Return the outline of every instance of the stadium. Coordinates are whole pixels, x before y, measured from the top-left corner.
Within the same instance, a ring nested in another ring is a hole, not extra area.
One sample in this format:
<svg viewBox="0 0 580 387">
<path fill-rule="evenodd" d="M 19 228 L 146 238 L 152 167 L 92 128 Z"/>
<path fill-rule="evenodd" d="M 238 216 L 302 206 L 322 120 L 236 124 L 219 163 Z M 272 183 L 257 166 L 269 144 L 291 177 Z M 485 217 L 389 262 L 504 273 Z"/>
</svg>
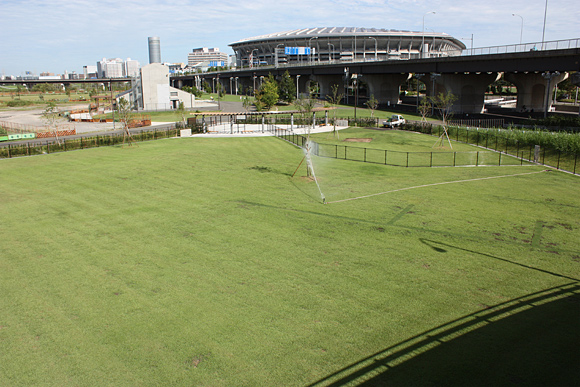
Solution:
<svg viewBox="0 0 580 387">
<path fill-rule="evenodd" d="M 416 59 L 430 57 L 436 57 L 459 56 L 466 47 L 461 41 L 445 33 L 406 31 L 371 28 L 345 27 L 321 27 L 319 28 L 307 28 L 275 33 L 244 39 L 230 44 L 236 55 L 236 63 L 238 67 L 245 67 L 259 65 L 296 64 L 310 64 L 344 62 Z"/>
</svg>

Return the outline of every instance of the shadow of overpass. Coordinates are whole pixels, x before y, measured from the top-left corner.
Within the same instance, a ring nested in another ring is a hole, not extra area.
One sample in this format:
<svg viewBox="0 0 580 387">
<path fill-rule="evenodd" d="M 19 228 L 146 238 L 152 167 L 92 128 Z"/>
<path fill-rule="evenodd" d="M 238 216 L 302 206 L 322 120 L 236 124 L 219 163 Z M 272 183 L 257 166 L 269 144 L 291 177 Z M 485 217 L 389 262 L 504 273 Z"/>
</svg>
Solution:
<svg viewBox="0 0 580 387">
<path fill-rule="evenodd" d="M 562 386 L 580 385 L 580 283 L 573 282 L 520 297 L 462 317 L 419 334 L 349 365 L 309 385 L 309 387 L 320 386 L 429 386 L 433 385 L 456 386 L 494 386 L 513 385 L 534 386 L 539 385 Z"/>
</svg>

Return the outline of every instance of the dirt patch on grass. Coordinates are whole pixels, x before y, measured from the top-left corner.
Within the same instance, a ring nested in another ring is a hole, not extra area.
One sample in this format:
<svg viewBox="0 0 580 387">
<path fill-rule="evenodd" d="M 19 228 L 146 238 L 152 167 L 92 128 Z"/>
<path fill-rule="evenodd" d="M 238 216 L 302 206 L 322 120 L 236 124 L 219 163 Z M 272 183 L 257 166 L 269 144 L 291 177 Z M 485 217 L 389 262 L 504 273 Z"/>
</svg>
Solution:
<svg viewBox="0 0 580 387">
<path fill-rule="evenodd" d="M 372 141 L 374 139 L 370 138 L 348 138 L 342 141 L 347 142 L 359 142 L 368 143 Z"/>
</svg>

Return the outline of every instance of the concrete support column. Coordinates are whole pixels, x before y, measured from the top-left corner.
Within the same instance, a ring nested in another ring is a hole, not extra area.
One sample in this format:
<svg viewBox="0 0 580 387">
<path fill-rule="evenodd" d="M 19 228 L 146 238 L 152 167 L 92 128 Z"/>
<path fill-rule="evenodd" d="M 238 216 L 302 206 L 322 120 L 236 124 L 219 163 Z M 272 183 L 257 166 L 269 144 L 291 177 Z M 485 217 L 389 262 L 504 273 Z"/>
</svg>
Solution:
<svg viewBox="0 0 580 387">
<path fill-rule="evenodd" d="M 310 79 L 318 83 L 320 90 L 320 99 L 327 99 L 327 96 L 332 96 L 332 85 L 339 85 L 339 94 L 344 94 L 344 81 L 342 75 L 312 75 Z"/>
<path fill-rule="evenodd" d="M 466 74 L 462 73 L 460 74 L 443 74 L 435 79 L 435 95 L 442 92 L 452 93 L 457 99 L 451 110 L 455 113 L 471 113 L 476 114 L 484 112 L 485 94 L 488 85 L 499 79 L 501 75 L 500 73 L 470 73 Z M 431 78 L 425 78 L 425 83 L 427 87 L 427 96 L 433 96 L 433 83 Z"/>
<path fill-rule="evenodd" d="M 400 100 L 400 86 L 408 80 L 411 76 L 411 74 L 363 74 L 362 80 L 368 84 L 368 96 L 374 95 L 375 99 L 381 104 L 396 105 Z"/>
<path fill-rule="evenodd" d="M 541 73 L 506 73 L 503 78 L 517 87 L 517 111 L 531 111 L 540 112 L 545 110 L 546 98 L 546 89 L 549 81 L 543 77 Z M 550 82 L 550 87 L 548 99 L 548 105 L 551 106 L 553 101 L 553 92 L 556 85 L 568 77 L 568 73 L 563 73 L 553 78 Z"/>
</svg>

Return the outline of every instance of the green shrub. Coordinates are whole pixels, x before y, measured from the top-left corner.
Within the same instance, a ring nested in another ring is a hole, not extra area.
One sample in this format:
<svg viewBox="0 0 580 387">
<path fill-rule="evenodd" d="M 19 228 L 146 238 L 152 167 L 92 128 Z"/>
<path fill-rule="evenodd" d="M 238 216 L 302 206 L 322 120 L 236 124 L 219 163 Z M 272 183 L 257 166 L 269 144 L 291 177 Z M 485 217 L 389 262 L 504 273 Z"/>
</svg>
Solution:
<svg viewBox="0 0 580 387">
<path fill-rule="evenodd" d="M 14 107 L 29 106 L 33 104 L 32 102 L 23 100 L 11 100 L 13 101 L 9 101 L 6 103 L 8 107 Z"/>
</svg>

